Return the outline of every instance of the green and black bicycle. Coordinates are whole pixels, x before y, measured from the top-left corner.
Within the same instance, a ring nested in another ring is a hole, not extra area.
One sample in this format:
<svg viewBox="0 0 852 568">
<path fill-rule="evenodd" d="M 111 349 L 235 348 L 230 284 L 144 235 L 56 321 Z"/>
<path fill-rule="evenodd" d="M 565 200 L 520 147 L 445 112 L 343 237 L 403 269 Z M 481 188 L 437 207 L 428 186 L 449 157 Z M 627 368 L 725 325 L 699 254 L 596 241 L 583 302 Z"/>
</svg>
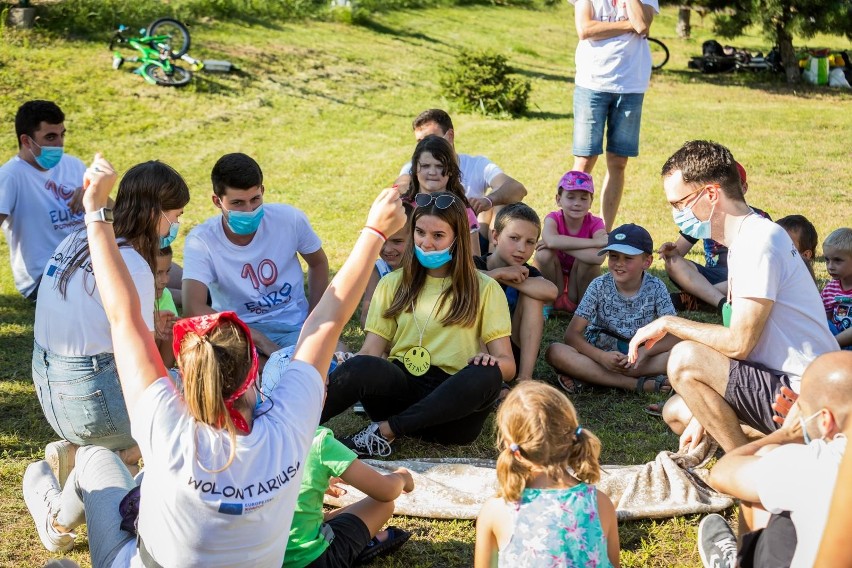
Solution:
<svg viewBox="0 0 852 568">
<path fill-rule="evenodd" d="M 121 24 L 110 39 L 109 48 L 113 53 L 113 68 L 118 69 L 126 62 L 136 62 L 140 66 L 134 71 L 150 83 L 164 86 L 178 87 L 187 85 L 192 80 L 192 71 L 176 64 L 176 60 L 183 59 L 191 64 L 198 66 L 198 62 L 186 55 L 190 45 L 190 35 L 186 26 L 177 20 L 169 18 L 161 18 L 150 24 L 147 29 L 140 29 L 137 37 L 132 37 L 127 34 L 128 28 Z M 126 58 L 115 48 L 128 47 L 136 50 L 138 55 Z"/>
</svg>

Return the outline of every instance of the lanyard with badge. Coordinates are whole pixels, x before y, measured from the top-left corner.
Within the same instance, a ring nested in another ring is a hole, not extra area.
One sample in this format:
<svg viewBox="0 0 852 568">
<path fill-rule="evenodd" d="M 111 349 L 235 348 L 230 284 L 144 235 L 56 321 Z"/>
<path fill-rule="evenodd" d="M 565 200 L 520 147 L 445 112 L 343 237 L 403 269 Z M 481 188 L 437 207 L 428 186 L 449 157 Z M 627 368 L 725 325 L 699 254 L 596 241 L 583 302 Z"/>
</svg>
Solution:
<svg viewBox="0 0 852 568">
<path fill-rule="evenodd" d="M 426 320 L 421 328 L 416 315 L 416 305 L 412 305 L 412 309 L 411 316 L 418 331 L 419 337 L 418 346 L 412 347 L 405 352 L 403 356 L 403 365 L 410 374 L 416 376 L 422 376 L 427 373 L 431 366 L 431 354 L 423 345 L 423 339 L 427 326 L 434 315 L 437 307 L 441 300 L 445 287 L 446 277 L 442 282 L 441 289 Z"/>
</svg>

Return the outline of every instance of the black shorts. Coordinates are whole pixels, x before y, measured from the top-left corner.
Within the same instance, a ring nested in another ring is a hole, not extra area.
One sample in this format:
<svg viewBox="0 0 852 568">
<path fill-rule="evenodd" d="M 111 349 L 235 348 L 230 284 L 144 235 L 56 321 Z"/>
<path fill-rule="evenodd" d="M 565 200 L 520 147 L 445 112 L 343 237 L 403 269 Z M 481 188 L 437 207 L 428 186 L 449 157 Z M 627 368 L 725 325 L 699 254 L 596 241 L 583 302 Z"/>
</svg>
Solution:
<svg viewBox="0 0 852 568">
<path fill-rule="evenodd" d="M 738 567 L 743 568 L 758 568 L 762 567 L 785 568 L 790 566 L 796 549 L 797 541 L 797 533 L 788 511 L 780 514 L 772 514 L 766 528 L 744 534 L 738 552 Z"/>
<path fill-rule="evenodd" d="M 727 281 L 728 275 L 728 266 L 714 266 L 710 267 L 688 260 L 686 262 L 691 262 L 702 276 L 712 285 Z M 670 279 L 675 286 L 682 290 L 683 288 L 675 279 L 670 276 Z"/>
<path fill-rule="evenodd" d="M 341 513 L 324 524 L 333 531 L 334 536 L 328 548 L 308 566 L 312 568 L 337 568 L 353 566 L 356 559 L 365 548 L 371 539 L 368 528 L 362 520 L 355 515 L 347 513 Z"/>
<path fill-rule="evenodd" d="M 790 378 L 785 374 L 773 371 L 758 363 L 731 359 L 729 371 L 729 378 L 725 393 L 724 398 L 733 409 L 741 422 L 767 435 L 781 426 L 772 419 L 775 414 L 771 406 L 783 386 L 790 387 Z"/>
</svg>

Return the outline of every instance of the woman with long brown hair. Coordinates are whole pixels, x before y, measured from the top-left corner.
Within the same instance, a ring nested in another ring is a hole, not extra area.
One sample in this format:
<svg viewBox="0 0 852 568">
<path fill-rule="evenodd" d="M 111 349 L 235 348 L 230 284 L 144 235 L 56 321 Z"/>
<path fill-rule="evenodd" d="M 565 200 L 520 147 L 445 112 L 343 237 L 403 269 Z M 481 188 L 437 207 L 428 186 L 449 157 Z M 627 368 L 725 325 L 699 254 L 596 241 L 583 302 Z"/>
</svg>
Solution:
<svg viewBox="0 0 852 568">
<path fill-rule="evenodd" d="M 447 192 L 414 195 L 417 205 L 411 223 L 411 237 L 402 261 L 402 268 L 382 278 L 375 289 L 365 327 L 366 337 L 360 353 L 338 367 L 329 378 L 328 394 L 322 417 L 323 423 L 360 400 L 373 422 L 362 431 L 341 441 L 362 455 L 390 456 L 392 440 L 401 436 L 415 436 L 448 444 L 467 444 L 475 439 L 500 392 L 502 383 L 515 377 L 515 364 L 510 345 L 511 325 L 506 297 L 496 281 L 476 270 L 471 253 L 467 216 L 464 204 L 458 196 Z"/>
</svg>

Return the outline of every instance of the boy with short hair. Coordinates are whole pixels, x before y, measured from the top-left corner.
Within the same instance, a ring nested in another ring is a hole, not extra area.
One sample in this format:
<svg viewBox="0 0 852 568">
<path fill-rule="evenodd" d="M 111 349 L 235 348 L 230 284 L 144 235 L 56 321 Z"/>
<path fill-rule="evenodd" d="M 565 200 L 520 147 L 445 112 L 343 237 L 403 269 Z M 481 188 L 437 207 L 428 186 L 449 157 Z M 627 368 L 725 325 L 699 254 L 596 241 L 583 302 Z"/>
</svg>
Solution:
<svg viewBox="0 0 852 568">
<path fill-rule="evenodd" d="M 576 310 L 565 333 L 565 343 L 554 343 L 546 350 L 546 361 L 557 370 L 559 385 L 571 395 L 579 391 L 585 382 L 643 392 L 648 388 L 659 391 L 665 386 L 665 373 L 670 348 L 679 340 L 671 336 L 666 337 L 648 349 L 641 347 L 637 364 L 629 365 L 626 354 L 629 341 L 638 329 L 664 315 L 676 315 L 665 283 L 646 272 L 652 263 L 653 243 L 651 236 L 643 227 L 633 224 L 626 224 L 615 229 L 609 236 L 607 246 L 597 254 L 607 254 L 609 272 L 592 281 Z"/>
<path fill-rule="evenodd" d="M 511 340 L 517 368 L 516 381 L 531 379 L 542 339 L 544 322 L 543 305 L 555 301 L 559 290 L 535 268 L 527 263 L 533 254 L 541 232 L 540 219 L 534 210 L 524 203 L 515 203 L 503 207 L 496 216 L 491 233 L 491 239 L 494 252 L 474 259 L 477 268 L 498 282 L 506 294 L 512 318 L 512 331 Z"/>
<path fill-rule="evenodd" d="M 213 203 L 222 213 L 193 228 L 187 237 L 184 251 L 183 296 L 184 315 L 188 317 L 232 310 L 249 326 L 259 355 L 267 357 L 276 350 L 295 344 L 308 313 L 317 303 L 328 285 L 328 260 L 319 239 L 303 212 L 287 204 L 264 204 L 263 174 L 257 162 L 245 154 L 233 153 L 222 156 L 212 168 Z M 308 296 L 305 292 L 304 275 L 297 254 L 308 264 Z M 212 300 L 212 307 L 207 305 L 208 291 Z"/>
<path fill-rule="evenodd" d="M 826 284 L 821 293 L 822 298 L 828 320 L 829 327 L 837 340 L 841 348 L 845 350 L 852 350 L 852 228 L 840 228 L 830 233 L 823 243 L 823 251 L 826 262 L 826 268 L 831 279 Z"/>
<path fill-rule="evenodd" d="M 178 313 L 171 291 L 167 286 L 172 263 L 173 252 L 170 245 L 160 249 L 157 259 L 155 278 L 155 340 L 166 368 L 170 368 L 175 365 L 175 360 L 172 343 L 173 337 L 172 328 L 177 319 Z"/>
<path fill-rule="evenodd" d="M 563 175 L 557 187 L 556 202 L 560 209 L 545 216 L 541 240 L 536 246 L 535 263 L 543 275 L 557 286 L 559 295 L 553 306 L 557 310 L 573 312 L 592 280 L 600 275 L 602 259 L 597 255 L 598 251 L 606 242 L 606 231 L 603 220 L 590 212 L 594 194 L 594 185 L 591 176 L 581 171 L 569 171 Z"/>
</svg>

